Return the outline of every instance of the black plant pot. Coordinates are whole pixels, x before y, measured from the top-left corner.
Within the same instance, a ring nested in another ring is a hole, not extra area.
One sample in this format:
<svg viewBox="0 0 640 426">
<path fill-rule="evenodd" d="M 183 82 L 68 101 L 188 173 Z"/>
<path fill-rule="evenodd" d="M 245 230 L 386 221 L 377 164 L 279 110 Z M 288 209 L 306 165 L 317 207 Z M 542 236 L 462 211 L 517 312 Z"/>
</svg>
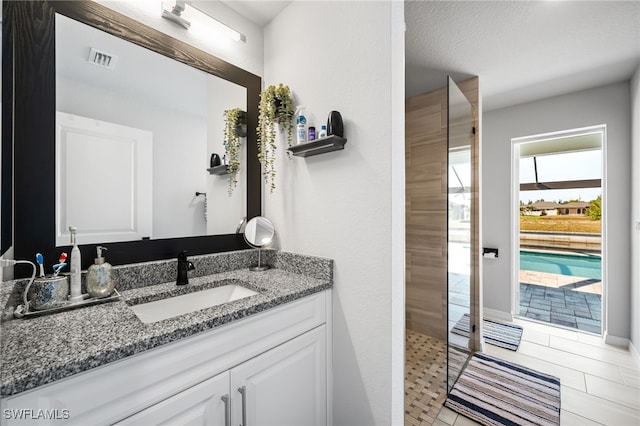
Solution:
<svg viewBox="0 0 640 426">
<path fill-rule="evenodd" d="M 341 115 L 338 111 L 331 111 L 328 118 L 327 125 L 327 135 L 334 135 L 342 137 L 344 136 L 343 121 Z"/>
</svg>

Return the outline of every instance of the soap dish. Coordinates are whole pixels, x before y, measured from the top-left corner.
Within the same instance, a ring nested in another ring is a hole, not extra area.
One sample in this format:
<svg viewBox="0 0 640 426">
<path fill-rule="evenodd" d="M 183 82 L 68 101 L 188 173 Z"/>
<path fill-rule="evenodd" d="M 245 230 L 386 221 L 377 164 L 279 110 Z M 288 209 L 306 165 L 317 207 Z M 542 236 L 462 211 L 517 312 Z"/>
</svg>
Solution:
<svg viewBox="0 0 640 426">
<path fill-rule="evenodd" d="M 82 294 L 83 300 L 75 302 L 67 301 L 62 305 L 43 310 L 28 310 L 23 313 L 24 318 L 36 317 L 75 309 L 83 307 L 116 301 L 120 299 L 121 297 L 120 293 L 114 289 L 114 293 L 107 297 L 99 298 L 91 297 L 88 293 Z"/>
</svg>

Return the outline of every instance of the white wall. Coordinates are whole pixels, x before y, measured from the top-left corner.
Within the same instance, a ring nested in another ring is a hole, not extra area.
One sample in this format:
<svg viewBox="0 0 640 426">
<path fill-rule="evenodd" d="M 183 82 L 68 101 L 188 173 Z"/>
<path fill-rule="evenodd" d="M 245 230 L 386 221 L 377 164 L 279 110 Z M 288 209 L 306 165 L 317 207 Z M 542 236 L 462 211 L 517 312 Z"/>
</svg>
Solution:
<svg viewBox="0 0 640 426">
<path fill-rule="evenodd" d="M 607 143 L 605 181 L 607 188 L 607 207 L 606 228 L 608 243 L 608 275 L 606 283 L 608 290 L 607 335 L 613 338 L 628 338 L 630 330 L 630 231 L 630 182 L 631 178 L 630 143 L 630 109 L 629 82 L 623 82 L 488 112 L 483 115 L 483 141 L 482 154 L 484 161 L 482 178 L 484 190 L 482 194 L 483 218 L 483 246 L 498 247 L 505 255 L 494 261 L 484 263 L 484 307 L 510 314 L 512 296 L 510 255 L 512 248 L 510 231 L 511 197 L 511 138 L 603 124 L 607 124 Z"/>
<path fill-rule="evenodd" d="M 265 195 L 265 213 L 275 224 L 279 247 L 284 250 L 333 258 L 335 262 L 333 313 L 333 425 L 376 425 L 403 424 L 402 393 L 403 366 L 401 352 L 403 348 L 403 308 L 404 228 L 404 82 L 403 3 L 396 2 L 293 2 L 265 28 L 265 84 L 285 83 L 292 89 L 297 104 L 304 105 L 310 124 L 319 128 L 331 110 L 340 110 L 344 120 L 347 143 L 344 150 L 307 158 L 285 158 L 282 137 L 276 165 L 278 173 L 275 193 Z"/>
<path fill-rule="evenodd" d="M 118 1 L 108 0 L 97 0 L 96 2 L 158 30 L 216 56 L 226 61 L 257 75 L 263 75 L 263 38 L 262 29 L 227 6 L 220 2 L 194 0 L 192 3 L 215 18 L 246 35 L 246 43 L 227 40 L 223 40 L 217 37 L 206 37 L 185 29 L 161 17 L 161 12 L 159 2 L 154 0 Z"/>
<path fill-rule="evenodd" d="M 631 82 L 631 91 L 632 143 L 631 149 L 632 153 L 632 171 L 631 188 L 632 192 L 631 197 L 632 206 L 631 225 L 631 242 L 632 246 L 631 255 L 631 328 L 630 333 L 632 348 L 631 350 L 635 353 L 636 359 L 640 359 L 639 352 L 640 354 L 640 66 L 634 76 Z"/>
</svg>

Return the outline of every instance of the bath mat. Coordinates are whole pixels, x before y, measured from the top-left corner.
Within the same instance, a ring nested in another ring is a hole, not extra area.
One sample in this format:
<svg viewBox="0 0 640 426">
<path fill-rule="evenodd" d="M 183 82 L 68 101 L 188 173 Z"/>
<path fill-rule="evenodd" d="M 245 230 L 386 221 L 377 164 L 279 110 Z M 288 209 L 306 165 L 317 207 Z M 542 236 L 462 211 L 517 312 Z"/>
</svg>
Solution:
<svg viewBox="0 0 640 426">
<path fill-rule="evenodd" d="M 481 353 L 475 353 L 445 401 L 445 406 L 484 425 L 541 425 L 548 426 L 560 424 L 560 379 L 507 361 Z"/>
<path fill-rule="evenodd" d="M 505 323 L 484 319 L 483 322 L 483 333 L 486 343 L 501 347 L 515 351 L 517 350 L 522 336 L 523 331 L 522 327 L 518 325 Z M 451 331 L 456 334 L 469 338 L 469 314 L 464 314 Z"/>
</svg>

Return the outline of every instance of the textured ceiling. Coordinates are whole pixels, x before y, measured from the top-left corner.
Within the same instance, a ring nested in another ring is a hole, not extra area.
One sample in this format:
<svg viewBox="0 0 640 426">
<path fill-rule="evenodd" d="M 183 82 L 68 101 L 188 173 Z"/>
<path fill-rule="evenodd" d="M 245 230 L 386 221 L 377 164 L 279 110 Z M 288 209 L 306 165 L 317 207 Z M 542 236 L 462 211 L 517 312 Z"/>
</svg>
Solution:
<svg viewBox="0 0 640 426">
<path fill-rule="evenodd" d="M 442 87 L 446 84 L 446 75 L 451 74 L 456 81 L 479 75 L 485 111 L 629 79 L 640 63 L 640 0 L 627 1 L 405 1 L 406 39 L 406 95 L 411 96 Z"/>
</svg>

